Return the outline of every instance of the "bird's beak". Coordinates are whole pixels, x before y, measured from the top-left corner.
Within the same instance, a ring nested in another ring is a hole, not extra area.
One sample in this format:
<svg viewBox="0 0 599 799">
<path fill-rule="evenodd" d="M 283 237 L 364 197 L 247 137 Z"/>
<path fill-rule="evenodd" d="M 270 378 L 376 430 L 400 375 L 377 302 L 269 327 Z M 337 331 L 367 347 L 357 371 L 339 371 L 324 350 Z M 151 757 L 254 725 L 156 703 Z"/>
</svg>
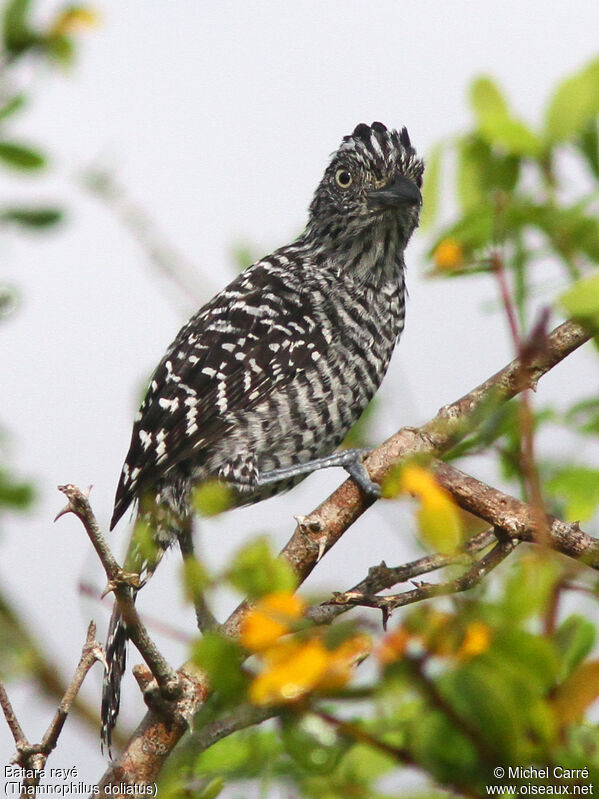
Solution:
<svg viewBox="0 0 599 799">
<path fill-rule="evenodd" d="M 395 178 L 393 182 L 386 186 L 373 191 L 368 194 L 368 202 L 372 207 L 389 208 L 397 208 L 405 206 L 420 206 L 422 203 L 422 196 L 420 191 L 414 182 L 408 178 L 400 175 Z"/>
</svg>

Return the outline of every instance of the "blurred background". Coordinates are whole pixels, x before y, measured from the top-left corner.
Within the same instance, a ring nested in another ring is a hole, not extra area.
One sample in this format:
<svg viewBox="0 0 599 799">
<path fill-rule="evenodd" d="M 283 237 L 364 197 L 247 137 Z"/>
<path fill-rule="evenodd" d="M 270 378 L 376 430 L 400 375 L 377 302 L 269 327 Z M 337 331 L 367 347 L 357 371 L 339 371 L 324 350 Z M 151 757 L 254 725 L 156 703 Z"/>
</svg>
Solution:
<svg viewBox="0 0 599 799">
<path fill-rule="evenodd" d="M 311 197 L 331 153 L 358 122 L 381 121 L 391 127 L 407 126 L 417 151 L 426 158 L 435 143 L 466 130 L 471 123 L 466 90 L 473 77 L 489 73 L 501 84 L 520 117 L 535 126 L 556 82 L 591 59 L 598 50 L 599 6 L 583 1 L 400 3 L 391 0 L 300 2 L 100 1 L 69 18 L 62 3 L 38 0 L 31 7 L 32 24 L 55 37 L 52 52 L 5 53 L 0 79 L 3 101 L 22 91 L 27 104 L 0 122 L 3 139 L 44 156 L 44 166 L 4 146 L 0 201 L 5 212 L 0 229 L 2 316 L 0 321 L 1 381 L 1 462 L 19 505 L 35 494 L 26 511 L 10 510 L 0 516 L 0 578 L 3 596 L 66 677 L 75 668 L 90 617 L 96 619 L 103 640 L 111 603 L 81 593 L 80 584 L 103 589 L 102 574 L 83 529 L 73 516 L 51 521 L 64 503 L 57 484 L 93 485 L 92 506 L 106 530 L 134 413 L 148 376 L 185 319 L 248 262 L 293 239 L 302 229 Z M 485 273 L 465 281 L 427 280 L 429 237 L 417 231 L 407 253 L 409 300 L 406 328 L 380 396 L 379 411 L 365 435 L 375 445 L 403 425 L 417 425 L 502 367 L 514 353 L 492 279 Z M 380 503 L 358 522 L 317 568 L 304 589 L 309 593 L 349 588 L 375 563 L 399 564 L 420 553 L 408 507 Z M 200 524 L 198 545 L 207 562 L 221 568 L 248 536 L 265 531 L 279 549 L 294 529 L 293 515 L 309 512 L 345 478 L 331 469 L 310 478 L 290 494 Z M 194 628 L 192 609 L 184 604 L 178 580 L 179 559 L 171 554 L 139 601 L 143 611 L 182 634 L 181 640 L 155 627 L 158 643 L 175 666 L 186 658 L 185 635 Z M 92 784 L 104 769 L 98 739 L 75 718 L 69 719 L 50 766 L 77 766 L 78 778 Z M 15 709 L 29 739 L 39 740 L 57 705 L 19 676 L 26 666 L 15 657 L 9 690 Z M 539 385 L 543 402 L 565 403 L 584 378 L 590 394 L 598 379 L 588 353 L 581 350 L 549 374 Z M 134 680 L 127 678 L 122 723 L 132 728 L 144 710 Z M 101 672 L 97 665 L 84 684 L 82 696 L 95 711 L 99 708 Z M 548 294 L 539 293 L 539 304 L 559 290 L 561 274 L 550 269 L 543 275 Z M 0 721 L 0 760 L 7 761 L 15 749 L 7 727 Z M 58 209 L 58 216 L 18 218 L 13 209 Z M 235 598 L 223 591 L 215 605 L 221 618 L 235 605 Z M 128 524 L 122 522 L 110 540 L 121 555 Z M 497 479 L 492 465 L 480 462 L 476 474 L 483 479 Z M 574 168 L 562 178 L 575 192 L 579 175 Z"/>
</svg>

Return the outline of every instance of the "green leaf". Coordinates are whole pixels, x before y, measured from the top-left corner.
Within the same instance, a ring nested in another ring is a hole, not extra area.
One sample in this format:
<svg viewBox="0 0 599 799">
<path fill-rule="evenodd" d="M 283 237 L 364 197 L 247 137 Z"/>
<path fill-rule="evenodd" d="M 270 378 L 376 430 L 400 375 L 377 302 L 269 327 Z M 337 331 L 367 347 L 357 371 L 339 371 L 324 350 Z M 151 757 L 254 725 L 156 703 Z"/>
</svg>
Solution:
<svg viewBox="0 0 599 799">
<path fill-rule="evenodd" d="M 57 208 L 10 208 L 0 212 L 0 221 L 14 223 L 24 227 L 38 229 L 50 227 L 60 222 L 63 218 L 63 212 Z"/>
<path fill-rule="evenodd" d="M 233 490 L 227 485 L 217 480 L 209 480 L 202 483 L 193 490 L 193 502 L 194 508 L 199 515 L 209 518 L 218 515 L 232 507 L 234 502 Z"/>
<path fill-rule="evenodd" d="M 203 563 L 194 558 L 185 558 L 183 565 L 183 582 L 186 599 L 193 601 L 200 598 L 205 590 L 210 585 L 211 579 Z"/>
<path fill-rule="evenodd" d="M 413 721 L 408 737 L 410 749 L 418 763 L 431 773 L 433 777 L 441 783 L 455 784 L 456 775 L 471 774 L 478 770 L 479 756 L 473 745 L 456 726 L 442 712 L 429 708 Z"/>
<path fill-rule="evenodd" d="M 73 62 L 75 54 L 75 46 L 73 40 L 68 36 L 60 34 L 55 34 L 43 40 L 43 45 L 48 55 L 63 66 L 68 66 Z"/>
<path fill-rule="evenodd" d="M 582 132 L 586 125 L 599 114 L 599 59 L 592 62 L 580 72 L 565 80 L 558 86 L 550 101 L 546 114 L 546 135 L 550 142 L 564 141 Z"/>
<path fill-rule="evenodd" d="M 234 558 L 228 573 L 228 578 L 232 585 L 241 592 L 246 594 L 252 599 L 257 599 L 267 594 L 282 591 L 293 592 L 297 586 L 297 578 L 290 565 L 286 562 L 277 558 L 272 551 L 268 540 L 262 537 L 243 547 Z"/>
<path fill-rule="evenodd" d="M 474 81 L 470 88 L 470 99 L 472 107 L 479 121 L 483 123 L 485 119 L 504 116 L 508 115 L 508 110 L 507 103 L 499 88 L 490 77 L 480 77 Z"/>
<path fill-rule="evenodd" d="M 18 300 L 19 300 L 17 292 L 11 287 L 5 286 L 0 286 L 0 320 L 9 316 L 14 312 L 18 304 Z"/>
<path fill-rule="evenodd" d="M 545 557 L 541 551 L 532 551 L 520 557 L 515 563 L 506 580 L 503 599 L 500 605 L 503 617 L 508 618 L 514 626 L 518 625 L 544 613 L 554 595 L 555 588 L 562 576 L 562 572 L 557 561 L 552 557 Z"/>
<path fill-rule="evenodd" d="M 216 632 L 206 632 L 194 647 L 192 659 L 207 674 L 212 688 L 225 698 L 231 700 L 238 700 L 245 692 L 247 684 L 247 678 L 241 666 L 243 655 L 243 651 L 238 643 Z"/>
<path fill-rule="evenodd" d="M 33 486 L 29 483 L 14 480 L 5 470 L 0 469 L 0 507 L 9 508 L 15 510 L 26 510 L 32 503 L 35 497 Z"/>
<path fill-rule="evenodd" d="M 31 0 L 9 0 L 4 10 L 3 17 L 3 39 L 6 50 L 13 55 L 19 55 L 27 49 L 36 44 L 38 40 L 36 35 L 29 26 L 29 17 L 31 6 Z"/>
<path fill-rule="evenodd" d="M 587 521 L 593 517 L 599 505 L 599 469 L 583 466 L 572 465 L 557 470 L 545 486 L 547 492 L 565 503 L 565 516 L 568 521 Z"/>
<path fill-rule="evenodd" d="M 365 744 L 358 744 L 351 747 L 343 756 L 338 768 L 339 779 L 349 782 L 365 785 L 387 773 L 394 767 L 395 761 L 391 756 Z M 380 730 L 374 730 L 375 735 L 380 736 Z"/>
<path fill-rule="evenodd" d="M 281 744 L 274 732 L 258 730 L 242 730 L 222 739 L 211 746 L 197 757 L 195 764 L 195 772 L 200 775 L 208 775 L 212 774 L 224 776 L 230 778 L 249 778 L 261 776 L 267 767 L 278 759 L 282 749 Z"/>
<path fill-rule="evenodd" d="M 46 165 L 46 158 L 40 153 L 24 146 L 6 141 L 0 141 L 0 159 L 13 168 L 24 170 L 36 170 L 42 168 Z"/>
<path fill-rule="evenodd" d="M 225 781 L 221 778 L 215 778 L 208 783 L 201 791 L 197 799 L 216 799 L 221 793 L 225 786 Z"/>
<path fill-rule="evenodd" d="M 599 132 L 597 119 L 593 119 L 583 130 L 580 135 L 577 145 L 582 154 L 586 160 L 594 176 L 599 178 Z"/>
<path fill-rule="evenodd" d="M 594 324 L 599 324 L 599 272 L 592 276 L 581 279 L 560 296 L 559 301 L 562 306 L 571 316 L 589 321 Z"/>
<path fill-rule="evenodd" d="M 429 252 L 429 257 L 433 256 L 434 251 L 441 242 L 447 239 L 453 239 L 458 242 L 467 253 L 473 252 L 489 245 L 493 242 L 494 230 L 494 213 L 491 205 L 487 203 L 464 214 L 458 222 L 444 231 L 437 239 Z"/>
<path fill-rule="evenodd" d="M 565 619 L 555 632 L 554 638 L 563 663 L 565 676 L 572 673 L 592 651 L 596 638 L 596 631 L 593 623 L 580 615 L 574 614 Z"/>
<path fill-rule="evenodd" d="M 461 206 L 464 211 L 469 211 L 478 206 L 486 200 L 486 173 L 490 164 L 490 146 L 478 136 L 465 138 L 458 147 L 457 182 L 457 191 Z"/>
<path fill-rule="evenodd" d="M 489 78 L 479 78 L 473 83 L 470 94 L 472 106 L 477 118 L 478 127 L 481 134 L 491 146 L 498 146 L 513 155 L 538 157 L 542 149 L 541 143 L 537 136 L 521 121 L 511 116 L 506 102 L 497 85 Z"/>
<path fill-rule="evenodd" d="M 10 98 L 0 109 L 0 121 L 6 119 L 24 106 L 25 102 L 25 96 L 22 94 L 17 94 Z"/>
<path fill-rule="evenodd" d="M 422 229 L 427 229 L 433 225 L 437 215 L 441 170 L 441 159 L 443 151 L 443 146 L 439 144 L 432 149 L 427 158 L 422 189 L 422 200 L 423 198 L 422 211 L 420 217 L 420 225 Z"/>
</svg>

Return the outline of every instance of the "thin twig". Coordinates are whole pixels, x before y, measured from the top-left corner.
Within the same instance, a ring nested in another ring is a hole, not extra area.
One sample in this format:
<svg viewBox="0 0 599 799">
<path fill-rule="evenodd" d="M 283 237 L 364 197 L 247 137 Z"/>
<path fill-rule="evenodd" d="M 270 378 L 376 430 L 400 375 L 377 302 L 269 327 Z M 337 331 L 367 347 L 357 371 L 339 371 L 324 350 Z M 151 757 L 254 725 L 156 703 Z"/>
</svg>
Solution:
<svg viewBox="0 0 599 799">
<path fill-rule="evenodd" d="M 5 718 L 13 736 L 17 749 L 18 750 L 28 745 L 26 737 L 16 717 L 3 683 L 0 678 L 0 704 L 3 710 Z"/>
<path fill-rule="evenodd" d="M 434 553 L 397 567 L 388 567 L 383 563 L 370 569 L 367 577 L 343 594 L 367 595 L 371 596 L 399 584 L 404 583 L 417 577 L 449 566 L 472 562 L 472 556 L 476 553 L 497 542 L 497 538 L 492 529 L 488 529 L 476 534 L 454 553 L 448 554 Z M 352 604 L 332 604 L 328 600 L 307 610 L 305 616 L 318 625 L 330 624 L 337 616 L 351 609 Z"/>
<path fill-rule="evenodd" d="M 328 602 L 333 605 L 360 606 L 380 609 L 383 613 L 383 620 L 385 625 L 390 613 L 397 608 L 402 607 L 435 597 L 454 594 L 468 590 L 476 585 L 495 568 L 511 553 L 518 543 L 508 538 L 497 542 L 493 549 L 470 567 L 465 573 L 454 579 L 445 582 L 433 584 L 427 583 L 420 583 L 417 587 L 398 594 L 384 596 L 364 594 L 350 591 L 344 593 L 334 594 Z"/>
<path fill-rule="evenodd" d="M 85 643 L 83 647 L 81 657 L 71 682 L 59 706 L 52 722 L 45 734 L 40 745 L 41 752 L 47 757 L 55 747 L 73 702 L 78 693 L 87 674 L 96 661 L 100 661 L 107 669 L 107 664 L 102 646 L 96 640 L 96 624 L 92 621 L 89 625 Z"/>
<path fill-rule="evenodd" d="M 106 662 L 102 646 L 95 640 L 96 626 L 92 620 L 89 625 L 80 660 L 72 679 L 61 701 L 54 717 L 42 739 L 41 744 L 30 744 L 19 724 L 3 685 L 0 680 L 0 701 L 6 719 L 15 741 L 17 753 L 12 761 L 28 771 L 22 782 L 22 797 L 34 795 L 40 780 L 48 757 L 55 748 L 69 712 L 87 674 L 96 661 L 101 661 L 106 668 Z"/>
</svg>

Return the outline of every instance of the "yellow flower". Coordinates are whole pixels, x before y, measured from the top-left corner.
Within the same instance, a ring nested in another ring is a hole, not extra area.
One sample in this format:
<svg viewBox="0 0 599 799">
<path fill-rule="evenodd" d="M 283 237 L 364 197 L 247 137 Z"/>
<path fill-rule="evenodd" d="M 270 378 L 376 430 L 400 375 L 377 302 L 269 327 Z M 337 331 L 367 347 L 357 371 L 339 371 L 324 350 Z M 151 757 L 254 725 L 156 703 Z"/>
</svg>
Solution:
<svg viewBox="0 0 599 799">
<path fill-rule="evenodd" d="M 465 632 L 464 638 L 457 652 L 457 657 L 464 660 L 469 659 L 485 652 L 490 648 L 491 642 L 491 631 L 488 625 L 479 621 L 469 623 Z"/>
<path fill-rule="evenodd" d="M 79 31 L 86 28 L 96 27 L 99 23 L 99 14 L 94 8 L 86 6 L 68 6 L 61 11 L 56 18 L 52 26 L 52 34 L 60 36 L 68 35 Z"/>
<path fill-rule="evenodd" d="M 307 641 L 288 640 L 279 642 L 265 651 L 262 655 L 266 669 L 254 679 L 249 690 L 250 701 L 257 705 L 278 704 L 296 701 L 312 691 L 332 691 L 341 689 L 351 678 L 353 669 L 371 650 L 371 639 L 365 635 L 358 635 L 345 641 L 333 651 L 328 650 L 320 638 L 312 638 Z"/>
<path fill-rule="evenodd" d="M 280 644 L 266 652 L 267 666 L 266 670 L 255 678 L 250 686 L 249 693 L 250 701 L 257 705 L 279 704 L 297 700 L 312 690 L 326 671 L 330 655 L 321 641 L 316 638 L 307 642 L 294 641 Z"/>
<path fill-rule="evenodd" d="M 433 253 L 433 260 L 438 271 L 448 271 L 460 268 L 464 263 L 464 253 L 461 244 L 453 238 L 445 238 L 438 244 Z"/>
<path fill-rule="evenodd" d="M 420 508 L 418 512 L 418 521 L 421 534 L 425 542 L 442 552 L 450 552 L 459 545 L 462 535 L 462 526 L 458 510 L 450 494 L 440 485 L 430 471 L 416 464 L 411 464 L 403 468 L 400 479 L 400 489 L 417 497 L 420 501 Z"/>
<path fill-rule="evenodd" d="M 334 691 L 342 688 L 351 680 L 353 668 L 359 664 L 372 650 L 372 642 L 369 636 L 361 634 L 345 640 L 339 647 L 329 653 L 327 668 L 316 687 L 320 690 Z"/>
<path fill-rule="evenodd" d="M 273 646 L 280 637 L 291 631 L 295 623 L 301 616 L 306 604 L 301 598 L 289 592 L 275 592 L 262 598 L 246 616 L 241 627 L 240 640 L 244 647 L 254 652 L 261 652 Z"/>
</svg>

